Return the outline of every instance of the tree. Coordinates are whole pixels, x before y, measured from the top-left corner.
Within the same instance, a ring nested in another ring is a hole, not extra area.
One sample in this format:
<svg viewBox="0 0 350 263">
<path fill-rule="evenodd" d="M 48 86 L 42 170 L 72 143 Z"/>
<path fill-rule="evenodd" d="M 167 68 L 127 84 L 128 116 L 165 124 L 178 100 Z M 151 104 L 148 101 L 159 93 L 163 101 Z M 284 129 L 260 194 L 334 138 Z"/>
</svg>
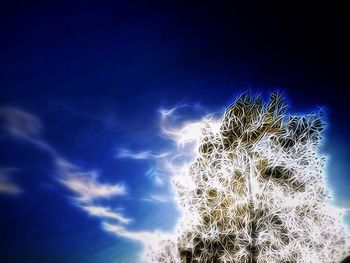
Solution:
<svg viewBox="0 0 350 263">
<path fill-rule="evenodd" d="M 286 116 L 287 105 L 279 94 L 274 93 L 267 104 L 258 96 L 241 95 L 225 112 L 221 119 L 213 125 L 214 120 L 208 119 L 204 125 L 197 157 L 188 172 L 174 177 L 173 184 L 183 213 L 173 240 L 162 243 L 162 253 L 153 254 L 153 260 L 157 262 L 257 262 L 261 263 L 276 262 L 339 262 L 349 254 L 349 236 L 341 223 L 341 211 L 327 204 L 329 197 L 324 180 L 324 167 L 326 158 L 317 152 L 322 139 L 321 134 L 325 127 L 325 115 L 322 110 L 303 116 Z"/>
</svg>

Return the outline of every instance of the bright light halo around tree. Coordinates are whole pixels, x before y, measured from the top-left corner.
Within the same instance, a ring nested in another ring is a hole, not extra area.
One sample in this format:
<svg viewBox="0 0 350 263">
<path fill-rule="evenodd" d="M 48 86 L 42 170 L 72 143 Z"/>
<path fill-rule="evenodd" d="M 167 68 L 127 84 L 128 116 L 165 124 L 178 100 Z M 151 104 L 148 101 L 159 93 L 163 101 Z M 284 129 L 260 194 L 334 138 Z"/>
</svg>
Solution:
<svg viewBox="0 0 350 263">
<path fill-rule="evenodd" d="M 145 254 L 151 262 L 256 262 L 262 263 L 275 262 L 339 262 L 349 254 L 349 236 L 341 222 L 342 210 L 328 205 L 329 196 L 324 179 L 326 158 L 318 152 L 326 122 L 324 112 L 320 110 L 314 113 L 298 116 L 286 114 L 287 105 L 280 94 L 274 93 L 266 104 L 259 96 L 243 94 L 225 112 L 219 120 L 210 117 L 202 121 L 197 133 L 197 143 L 195 147 L 195 160 L 189 165 L 175 168 L 172 180 L 178 204 L 182 212 L 181 218 L 173 235 L 161 236 L 157 244 L 146 247 Z M 164 130 L 181 144 L 190 130 L 183 129 L 176 132 L 169 129 Z"/>
</svg>

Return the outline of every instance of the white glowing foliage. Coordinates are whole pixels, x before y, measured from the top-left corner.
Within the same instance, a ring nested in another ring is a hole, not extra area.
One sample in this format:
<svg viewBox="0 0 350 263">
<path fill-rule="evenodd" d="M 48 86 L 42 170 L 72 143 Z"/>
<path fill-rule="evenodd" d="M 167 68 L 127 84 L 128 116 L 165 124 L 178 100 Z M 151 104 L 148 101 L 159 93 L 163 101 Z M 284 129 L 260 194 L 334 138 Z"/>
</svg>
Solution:
<svg viewBox="0 0 350 263">
<path fill-rule="evenodd" d="M 323 111 L 303 116 L 285 116 L 286 105 L 278 94 L 272 94 L 270 102 L 264 104 L 260 98 L 244 95 L 240 96 L 234 104 L 228 108 L 220 120 L 206 119 L 203 123 L 195 160 L 191 165 L 181 169 L 173 179 L 173 185 L 183 214 L 172 238 L 159 241 L 158 245 L 152 244 L 145 252 L 151 262 L 257 262 L 261 263 L 280 262 L 339 262 L 349 254 L 349 235 L 341 224 L 342 211 L 327 204 L 329 196 L 325 188 L 324 175 L 325 158 L 319 154 L 317 150 L 321 139 L 321 133 L 325 125 Z M 185 140 L 180 134 L 176 134 L 181 143 Z M 185 130 L 186 135 L 191 131 Z"/>
</svg>

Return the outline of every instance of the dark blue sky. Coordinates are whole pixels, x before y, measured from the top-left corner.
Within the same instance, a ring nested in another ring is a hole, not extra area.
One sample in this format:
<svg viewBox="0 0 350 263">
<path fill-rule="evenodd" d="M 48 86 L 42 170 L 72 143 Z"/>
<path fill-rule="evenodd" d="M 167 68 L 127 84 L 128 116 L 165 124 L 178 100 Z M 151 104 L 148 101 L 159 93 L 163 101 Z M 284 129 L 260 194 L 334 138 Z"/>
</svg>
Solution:
<svg viewBox="0 0 350 263">
<path fill-rule="evenodd" d="M 154 160 L 135 160 L 115 157 L 120 149 L 133 149 L 136 153 L 148 150 L 159 152 L 171 144 L 159 134 L 159 110 L 185 104 L 191 105 L 186 117 L 193 118 L 205 113 L 220 111 L 243 91 L 261 92 L 265 97 L 271 91 L 280 90 L 287 96 L 291 113 L 309 112 L 319 106 L 326 106 L 329 122 L 323 152 L 329 155 L 327 180 L 337 205 L 350 208 L 349 143 L 349 97 L 346 90 L 349 86 L 349 75 L 344 64 L 349 46 L 346 37 L 346 24 L 345 7 L 315 5 L 307 6 L 265 6 L 261 5 L 245 6 L 234 5 L 228 1 L 175 1 L 134 1 L 116 1 L 112 3 L 45 2 L 9 1 L 2 5 L 0 19 L 1 38 L 0 45 L 0 105 L 3 116 L 0 135 L 0 176 L 17 186 L 18 193 L 0 193 L 0 262 L 133 262 L 142 247 L 136 242 L 118 237 L 101 229 L 101 218 L 87 215 L 72 198 L 72 191 L 57 182 L 58 159 L 63 158 L 83 173 L 97 172 L 99 183 L 112 185 L 124 183 L 128 190 L 128 195 L 101 201 L 97 204 L 123 209 L 123 214 L 135 220 L 129 227 L 136 231 L 159 229 L 168 231 L 175 225 L 178 213 L 172 202 L 141 202 L 145 195 L 155 192 L 166 194 L 170 192 L 166 186 L 155 185 L 146 173 L 154 164 Z M 25 134 L 13 135 L 9 129 L 9 120 L 23 117 L 28 123 Z"/>
</svg>

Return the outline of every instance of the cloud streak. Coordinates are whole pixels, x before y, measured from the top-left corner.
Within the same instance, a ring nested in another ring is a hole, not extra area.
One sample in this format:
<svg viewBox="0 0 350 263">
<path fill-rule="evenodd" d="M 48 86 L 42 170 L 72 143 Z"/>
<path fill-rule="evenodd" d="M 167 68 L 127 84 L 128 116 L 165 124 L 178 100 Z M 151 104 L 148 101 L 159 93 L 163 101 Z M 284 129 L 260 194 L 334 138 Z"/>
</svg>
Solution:
<svg viewBox="0 0 350 263">
<path fill-rule="evenodd" d="M 0 194 L 7 194 L 16 195 L 21 193 L 22 191 L 22 189 L 15 183 L 14 183 L 12 178 L 11 173 L 17 169 L 9 168 L 0 168 Z"/>
<path fill-rule="evenodd" d="M 169 161 L 167 160 L 171 154 L 170 152 L 165 152 L 157 154 L 155 154 L 150 151 L 140 151 L 138 152 L 127 149 L 119 149 L 116 155 L 116 158 L 124 158 L 136 160 L 145 160 L 152 161 L 153 163 L 152 168 L 149 169 L 146 173 L 147 176 L 151 178 L 156 185 L 163 185 L 167 174 L 169 174 L 168 172 L 166 163 Z"/>
<path fill-rule="evenodd" d="M 14 107 L 0 107 L 0 118 L 3 122 L 3 127 L 7 133 L 15 139 L 25 141 L 33 144 L 37 147 L 47 152 L 52 155 L 57 155 L 55 149 L 49 144 L 41 138 L 41 134 L 43 129 L 43 126 L 41 122 L 36 116 Z"/>
<path fill-rule="evenodd" d="M 1 108 L 0 115 L 4 121 L 5 130 L 16 139 L 28 142 L 48 153 L 51 156 L 56 169 L 56 175 L 55 180 L 72 193 L 71 198 L 75 200 L 74 204 L 89 215 L 100 219 L 103 229 L 118 236 L 140 242 L 147 248 L 151 246 L 158 247 L 159 241 L 166 239 L 172 235 L 156 231 L 132 231 L 125 227 L 133 221 L 123 213 L 100 203 L 102 199 L 117 198 L 128 195 L 127 190 L 124 184 L 120 183 L 113 184 L 101 182 L 98 171 L 94 170 L 88 170 L 76 165 L 59 154 L 53 146 L 42 138 L 42 125 L 39 119 L 32 115 L 21 110 L 9 107 L 11 108 Z M 172 147 L 171 151 L 156 153 L 148 150 L 144 151 L 135 151 L 128 149 L 120 149 L 116 154 L 115 158 L 126 158 L 137 160 L 151 161 L 153 163 L 152 168 L 146 174 L 152 178 L 157 185 L 162 185 L 173 176 L 181 172 L 186 165 L 196 153 L 196 146 L 201 133 L 202 126 L 202 122 L 196 121 L 185 123 L 178 126 L 173 126 L 172 124 L 176 115 L 177 108 L 161 111 L 161 118 L 160 129 L 165 138 L 173 142 L 176 147 Z M 171 198 L 165 195 L 150 193 L 147 197 L 140 200 L 156 203 L 163 203 L 170 202 Z"/>
<path fill-rule="evenodd" d="M 146 198 L 143 198 L 142 201 L 153 202 L 155 202 L 166 203 L 170 201 L 168 197 L 163 195 L 159 195 L 153 194 Z"/>
<path fill-rule="evenodd" d="M 23 111 L 17 108 L 11 107 L 0 107 L 0 117 L 3 119 L 5 128 L 10 135 L 20 138 L 39 138 L 42 130 L 42 126 L 39 119 L 33 115 Z"/>
<path fill-rule="evenodd" d="M 72 197 L 76 202 L 77 206 L 91 216 L 99 217 L 104 225 L 109 220 L 114 220 L 119 224 L 124 225 L 129 223 L 133 220 L 114 210 L 108 207 L 97 205 L 95 202 L 101 199 L 108 199 L 127 195 L 127 191 L 125 185 L 120 183 L 115 184 L 101 183 L 99 180 L 98 172 L 94 170 L 87 171 L 76 165 L 60 155 L 52 145 L 41 137 L 43 126 L 40 120 L 35 116 L 20 109 L 13 107 L 0 107 L 0 119 L 2 122 L 2 126 L 7 133 L 16 140 L 25 141 L 42 150 L 50 155 L 56 168 L 57 175 L 54 179 L 73 193 L 74 197 Z M 14 169 L 0 169 L 0 193 L 13 194 L 21 193 L 22 189 L 14 183 L 11 177 L 11 173 Z M 135 155 L 140 158 L 150 157 L 147 152 Z M 124 154 L 129 155 L 125 151 Z"/>
<path fill-rule="evenodd" d="M 126 158 L 142 160 L 151 159 L 158 159 L 163 158 L 169 155 L 167 152 L 159 154 L 154 154 L 149 151 L 146 151 L 134 152 L 130 150 L 126 149 L 120 149 L 117 154 L 116 157 L 119 158 Z"/>
<path fill-rule="evenodd" d="M 103 184 L 97 181 L 98 177 L 96 171 L 83 171 L 78 167 L 74 165 L 67 161 L 61 159 L 57 159 L 56 164 L 61 177 L 59 181 L 75 194 L 80 201 L 85 202 L 90 202 L 100 198 L 110 198 L 116 196 L 126 195 L 126 187 L 122 184 Z"/>
<path fill-rule="evenodd" d="M 112 224 L 105 222 L 101 225 L 103 225 L 103 229 L 116 235 L 119 236 L 143 243 L 145 245 L 149 245 L 156 240 L 157 240 L 160 235 L 160 233 L 147 231 L 130 231 L 126 229 L 122 226 L 117 224 Z"/>
<path fill-rule="evenodd" d="M 159 122 L 160 133 L 165 139 L 172 142 L 173 146 L 171 149 L 165 152 L 155 153 L 149 150 L 141 151 L 137 151 L 130 149 L 119 149 L 116 155 L 116 158 L 126 158 L 143 161 L 149 161 L 153 163 L 146 173 L 147 176 L 151 178 L 156 185 L 163 186 L 171 178 L 176 175 L 185 168 L 187 163 L 191 161 L 196 156 L 198 149 L 198 144 L 202 136 L 202 132 L 205 125 L 210 125 L 212 130 L 219 130 L 219 122 L 215 120 L 212 115 L 206 115 L 201 118 L 187 122 L 183 121 L 179 122 L 180 115 L 177 111 L 182 110 L 204 111 L 200 105 L 180 104 L 175 107 L 168 109 L 160 109 L 160 124 Z M 161 202 L 159 198 L 144 198 L 148 201 L 156 201 Z"/>
<path fill-rule="evenodd" d="M 118 221 L 123 224 L 127 224 L 131 222 L 133 220 L 131 219 L 126 217 L 120 213 L 113 210 L 107 207 L 91 205 L 87 205 L 85 206 L 81 206 L 81 208 L 89 214 L 89 215 L 99 217 L 105 219 L 114 219 Z"/>
</svg>

